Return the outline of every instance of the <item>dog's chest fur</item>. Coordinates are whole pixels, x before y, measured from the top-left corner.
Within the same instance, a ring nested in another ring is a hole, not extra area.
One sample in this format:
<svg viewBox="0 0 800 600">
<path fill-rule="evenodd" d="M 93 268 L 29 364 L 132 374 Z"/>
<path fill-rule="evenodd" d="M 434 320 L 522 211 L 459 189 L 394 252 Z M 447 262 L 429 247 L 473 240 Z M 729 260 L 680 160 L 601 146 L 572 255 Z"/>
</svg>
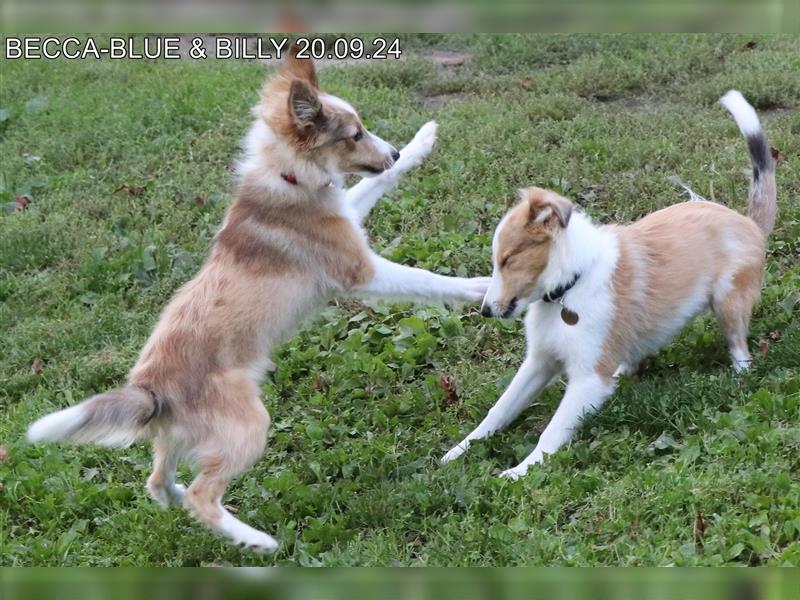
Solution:
<svg viewBox="0 0 800 600">
<path fill-rule="evenodd" d="M 345 212 L 341 191 L 334 188 L 322 188 L 318 198 L 304 198 L 298 202 L 290 198 L 270 198 L 264 189 L 244 184 L 229 212 L 225 224 L 216 237 L 215 252 L 228 254 L 248 272 L 258 276 L 267 275 L 302 274 L 312 277 L 320 283 L 342 289 L 348 289 L 369 279 L 371 272 L 365 235 L 362 228 Z"/>
</svg>

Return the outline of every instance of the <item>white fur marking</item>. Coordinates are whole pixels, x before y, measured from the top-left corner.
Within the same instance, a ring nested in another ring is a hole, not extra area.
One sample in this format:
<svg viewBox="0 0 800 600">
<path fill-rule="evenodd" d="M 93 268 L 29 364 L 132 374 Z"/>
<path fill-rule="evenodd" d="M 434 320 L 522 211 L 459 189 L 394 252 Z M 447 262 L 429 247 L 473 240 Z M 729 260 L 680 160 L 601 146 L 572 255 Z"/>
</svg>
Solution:
<svg viewBox="0 0 800 600">
<path fill-rule="evenodd" d="M 81 425 L 85 418 L 85 408 L 79 405 L 76 405 L 60 411 L 49 414 L 37 420 L 28 428 L 27 435 L 28 441 L 33 443 L 40 442 L 49 442 L 62 440 Z"/>
<path fill-rule="evenodd" d="M 353 106 L 344 100 L 338 97 L 328 94 L 323 93 L 318 95 L 322 103 L 327 102 L 333 105 L 354 115 L 357 115 L 357 113 Z"/>
<path fill-rule="evenodd" d="M 738 90 L 730 90 L 725 95 L 720 98 L 720 103 L 730 112 L 744 136 L 755 135 L 759 133 L 762 129 L 756 112 Z"/>
<path fill-rule="evenodd" d="M 465 278 L 444 276 L 420 269 L 397 264 L 373 253 L 370 258 L 375 273 L 372 279 L 352 290 L 353 295 L 395 300 L 436 300 L 448 302 L 477 302 L 483 297 L 489 284 L 489 278 L 483 277 Z"/>
<path fill-rule="evenodd" d="M 733 363 L 734 372 L 740 373 L 746 370 L 750 367 L 752 360 L 746 351 L 740 348 L 733 347 L 730 352 Z"/>
<path fill-rule="evenodd" d="M 549 207 L 545 207 L 536 215 L 535 222 L 539 223 L 543 222 L 553 214 L 553 209 Z"/>
<path fill-rule="evenodd" d="M 570 441 L 583 418 L 588 414 L 595 412 L 601 407 L 607 397 L 613 392 L 614 384 L 606 384 L 596 375 L 571 379 L 564 396 L 556 412 L 542 434 L 533 452 L 514 468 L 504 471 L 500 476 L 515 480 L 525 475 L 530 466 L 542 463 L 545 455 L 552 454 L 566 443 Z"/>
<path fill-rule="evenodd" d="M 252 527 L 240 521 L 231 515 L 225 508 L 220 505 L 219 507 L 223 515 L 218 526 L 219 531 L 224 535 L 230 538 L 234 544 L 240 544 L 245 546 L 249 549 L 258 552 L 274 552 L 279 546 L 278 542 L 271 536 Z"/>
</svg>

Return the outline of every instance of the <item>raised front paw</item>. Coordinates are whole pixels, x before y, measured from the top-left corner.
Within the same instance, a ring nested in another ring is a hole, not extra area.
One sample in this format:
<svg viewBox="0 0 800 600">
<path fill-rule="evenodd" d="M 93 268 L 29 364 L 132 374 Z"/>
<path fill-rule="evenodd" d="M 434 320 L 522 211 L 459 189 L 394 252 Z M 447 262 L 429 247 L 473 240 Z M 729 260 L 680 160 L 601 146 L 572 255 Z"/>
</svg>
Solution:
<svg viewBox="0 0 800 600">
<path fill-rule="evenodd" d="M 461 289 L 463 296 L 459 299 L 472 303 L 477 303 L 482 301 L 487 291 L 491 281 L 491 277 L 476 277 L 472 278 L 465 278 L 461 279 Z"/>
<path fill-rule="evenodd" d="M 392 170 L 398 173 L 402 173 L 419 166 L 432 150 L 436 140 L 436 134 L 438 126 L 435 121 L 430 121 L 421 127 L 413 138 L 400 152 L 400 157 L 394 166 Z"/>
</svg>

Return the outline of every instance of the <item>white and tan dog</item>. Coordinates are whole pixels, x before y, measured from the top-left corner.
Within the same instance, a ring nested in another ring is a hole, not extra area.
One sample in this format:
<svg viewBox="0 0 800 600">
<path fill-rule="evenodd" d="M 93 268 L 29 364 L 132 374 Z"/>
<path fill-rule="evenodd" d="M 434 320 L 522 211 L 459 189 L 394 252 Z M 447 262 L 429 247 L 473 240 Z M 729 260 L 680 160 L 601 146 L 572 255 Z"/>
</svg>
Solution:
<svg viewBox="0 0 800 600">
<path fill-rule="evenodd" d="M 441 459 L 446 463 L 466 452 L 472 440 L 485 438 L 507 426 L 556 375 L 565 372 L 568 382 L 564 398 L 530 456 L 502 475 L 516 479 L 570 440 L 583 415 L 598 410 L 614 389 L 616 376 L 634 371 L 641 360 L 668 342 L 694 315 L 711 306 L 726 337 L 736 372 L 747 368 L 751 360 L 746 343 L 752 308 L 760 293 L 767 236 L 773 228 L 777 212 L 774 161 L 755 111 L 738 91 L 730 91 L 721 99 L 747 140 L 753 168 L 747 217 L 721 205 L 703 200 L 681 203 L 656 212 L 629 226 L 598 226 L 573 208 L 572 203 L 554 192 L 538 188 L 521 189 L 522 202 L 508 212 L 499 225 L 493 239 L 493 278 L 481 310 L 485 316 L 512 317 L 526 311 L 527 356 L 511 384 L 478 427 Z"/>
<path fill-rule="evenodd" d="M 207 260 L 197 276 L 178 291 L 163 312 L 124 388 L 97 395 L 77 405 L 46 416 L 31 425 L 27 437 L 33 442 L 63 440 L 125 447 L 141 437 L 153 440 L 154 467 L 146 485 L 152 497 L 163 504 L 183 504 L 197 519 L 237 544 L 258 551 L 272 551 L 279 545 L 272 537 L 237 520 L 220 502 L 230 480 L 257 461 L 264 449 L 270 418 L 260 399 L 259 381 L 270 366 L 270 354 L 315 310 L 337 296 L 366 296 L 395 299 L 479 302 L 487 290 L 489 278 L 453 278 L 395 264 L 370 251 L 362 222 L 380 196 L 428 155 L 435 141 L 436 124 L 428 122 L 401 152 L 366 130 L 352 106 L 320 91 L 312 61 L 297 59 L 295 47 L 281 72 L 264 87 L 239 170 L 238 190 Z M 176 465 L 185 459 L 200 472 L 187 489 L 175 482 Z M 348 172 L 372 177 L 345 191 L 343 179 Z"/>
</svg>

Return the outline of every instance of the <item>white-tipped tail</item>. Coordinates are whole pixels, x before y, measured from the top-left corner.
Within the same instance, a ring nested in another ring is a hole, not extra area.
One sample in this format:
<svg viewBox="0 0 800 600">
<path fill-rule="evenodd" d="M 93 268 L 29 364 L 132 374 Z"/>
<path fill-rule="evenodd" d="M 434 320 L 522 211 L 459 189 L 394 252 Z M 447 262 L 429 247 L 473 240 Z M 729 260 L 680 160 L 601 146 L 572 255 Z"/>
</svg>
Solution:
<svg viewBox="0 0 800 600">
<path fill-rule="evenodd" d="M 44 442 L 52 442 L 67 439 L 85 423 L 87 415 L 84 406 L 78 405 L 45 416 L 39 419 L 29 426 L 27 433 L 27 438 L 31 443 Z"/>
<path fill-rule="evenodd" d="M 737 90 L 729 90 L 720 100 L 721 104 L 731 113 L 747 142 L 753 169 L 748 202 L 748 216 L 755 221 L 767 236 L 773 229 L 777 213 L 775 170 L 775 161 L 755 110 Z"/>
<path fill-rule="evenodd" d="M 742 133 L 746 137 L 757 134 L 762 130 L 756 111 L 747 101 L 739 91 L 735 90 L 730 90 L 720 98 L 720 103 L 730 112 Z"/>
<path fill-rule="evenodd" d="M 151 393 L 140 387 L 129 386 L 93 396 L 79 404 L 45 416 L 33 423 L 28 429 L 27 437 L 30 442 L 50 442 L 61 441 L 77 443 L 93 443 L 109 446 L 128 446 L 147 433 L 148 424 L 161 413 L 162 405 Z"/>
</svg>

